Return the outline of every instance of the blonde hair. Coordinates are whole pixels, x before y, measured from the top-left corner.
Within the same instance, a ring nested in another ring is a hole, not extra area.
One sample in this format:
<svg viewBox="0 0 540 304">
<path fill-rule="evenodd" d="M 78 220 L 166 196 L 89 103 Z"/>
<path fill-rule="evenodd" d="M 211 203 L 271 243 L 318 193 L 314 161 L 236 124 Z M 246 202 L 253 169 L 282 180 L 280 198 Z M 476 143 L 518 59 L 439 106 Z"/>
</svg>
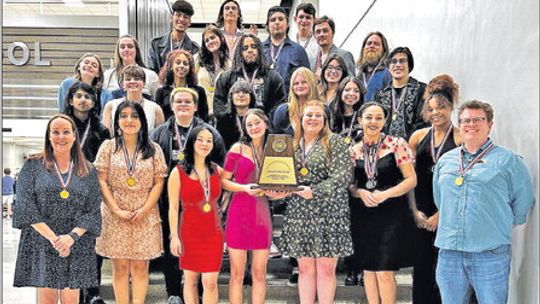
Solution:
<svg viewBox="0 0 540 304">
<path fill-rule="evenodd" d="M 170 95 L 170 97 L 169 101 L 172 106 L 173 102 L 173 101 L 176 94 L 179 93 L 183 92 L 188 93 L 191 95 L 192 95 L 194 104 L 198 104 L 199 97 L 198 93 L 194 90 L 190 88 L 184 87 L 176 87 L 178 88 L 174 88 Z"/>
<path fill-rule="evenodd" d="M 331 156 L 330 137 L 332 133 L 329 126 L 330 122 L 325 111 L 324 103 L 319 100 L 309 100 L 304 106 L 302 112 L 302 118 L 304 114 L 304 110 L 308 107 L 313 106 L 319 107 L 323 112 L 324 120 L 324 124 L 323 128 L 320 132 L 319 137 L 320 135 L 320 141 L 323 147 L 325 154 L 325 158 L 327 161 L 331 161 Z M 301 122 L 299 129 L 294 131 L 294 148 L 296 149 L 300 146 L 300 142 L 304 135 L 304 130 Z"/>
<path fill-rule="evenodd" d="M 306 80 L 310 89 L 307 98 L 308 101 L 313 100 L 322 100 L 317 87 L 317 80 L 315 74 L 309 69 L 304 67 L 300 67 L 294 71 L 290 79 L 291 79 L 288 97 L 288 110 L 289 120 L 290 124 L 295 132 L 300 129 L 301 125 L 301 121 L 300 117 L 302 112 L 306 105 L 300 105 L 297 97 L 293 90 L 293 83 L 295 78 L 300 75 Z"/>
</svg>

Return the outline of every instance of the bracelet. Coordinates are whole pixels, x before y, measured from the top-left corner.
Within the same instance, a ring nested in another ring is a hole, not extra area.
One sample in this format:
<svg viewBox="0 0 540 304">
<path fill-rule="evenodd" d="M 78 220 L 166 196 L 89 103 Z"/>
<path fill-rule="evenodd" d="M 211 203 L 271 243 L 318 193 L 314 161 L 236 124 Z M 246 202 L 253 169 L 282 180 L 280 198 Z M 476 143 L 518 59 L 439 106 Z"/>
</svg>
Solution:
<svg viewBox="0 0 540 304">
<path fill-rule="evenodd" d="M 80 235 L 73 231 L 72 231 L 68 234 L 74 241 L 75 242 L 76 242 L 80 239 Z"/>
</svg>

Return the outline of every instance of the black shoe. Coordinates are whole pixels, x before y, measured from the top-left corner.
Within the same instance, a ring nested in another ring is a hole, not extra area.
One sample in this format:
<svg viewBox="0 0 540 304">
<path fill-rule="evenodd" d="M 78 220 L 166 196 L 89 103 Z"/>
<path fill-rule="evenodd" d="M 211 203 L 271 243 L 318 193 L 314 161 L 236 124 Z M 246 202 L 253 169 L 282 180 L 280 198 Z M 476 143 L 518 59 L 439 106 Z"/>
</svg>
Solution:
<svg viewBox="0 0 540 304">
<path fill-rule="evenodd" d="M 290 275 L 288 282 L 287 280 L 287 285 L 292 287 L 297 286 L 298 282 L 299 273 L 292 273 L 291 277 Z"/>
<path fill-rule="evenodd" d="M 95 296 L 87 303 L 92 304 L 106 304 L 99 294 L 98 296 Z"/>
<path fill-rule="evenodd" d="M 358 285 L 358 275 L 356 271 L 349 271 L 347 274 L 344 284 L 346 285 L 344 286 L 354 286 Z"/>
<path fill-rule="evenodd" d="M 251 286 L 252 284 L 252 280 L 251 275 L 245 275 L 243 281 L 243 285 L 246 286 Z"/>
</svg>

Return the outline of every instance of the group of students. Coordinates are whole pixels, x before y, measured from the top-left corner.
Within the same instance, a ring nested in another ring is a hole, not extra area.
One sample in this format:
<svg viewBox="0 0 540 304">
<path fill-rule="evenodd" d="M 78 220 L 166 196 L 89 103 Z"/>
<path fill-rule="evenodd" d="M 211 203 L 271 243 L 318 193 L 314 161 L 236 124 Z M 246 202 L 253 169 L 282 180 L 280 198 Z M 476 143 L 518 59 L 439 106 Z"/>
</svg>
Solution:
<svg viewBox="0 0 540 304">
<path fill-rule="evenodd" d="M 242 33 L 240 4 L 234 0 L 223 1 L 217 23 L 204 28 L 201 48 L 186 35 L 194 10 L 187 1 L 179 0 L 172 5 L 171 31 L 152 41 L 148 69 L 144 64 L 136 38 L 127 34 L 118 38 L 112 68 L 104 71 L 96 54 L 84 54 L 75 67 L 75 75 L 62 81 L 58 96 L 59 113 L 48 121 L 43 152 L 27 158 L 17 181 L 18 197 L 13 213 L 13 226 L 22 229 L 14 285 L 38 287 L 40 303 L 104 303 L 99 294 L 102 257 L 112 260 L 115 303 L 144 303 L 148 287 L 149 261 L 159 257 L 165 280 L 168 303 L 199 303 L 198 281 L 202 281 L 202 303 L 218 303 L 217 282 L 226 242 L 230 262 L 229 303 L 242 303 L 244 274 L 251 254 L 251 303 L 265 303 L 267 266 L 272 238 L 271 206 L 276 202 L 286 206 L 279 248 L 284 255 L 296 258 L 299 271 L 298 286 L 301 303 L 333 303 L 336 289 L 336 267 L 339 258 L 346 258 L 350 281 L 362 272 L 368 303 L 395 303 L 397 287 L 394 273 L 401 268 L 413 266 L 413 303 L 441 303 L 456 303 L 455 291 L 445 274 L 435 273 L 439 248 L 459 250 L 452 242 L 454 226 L 438 210 L 456 211 L 447 205 L 453 195 L 463 195 L 491 153 L 492 147 L 470 150 L 470 142 L 487 141 L 494 113 L 488 103 L 469 101 L 459 107 L 459 128 L 453 125 L 451 115 L 458 102 L 458 86 L 449 75 L 439 75 L 426 85 L 409 76 L 414 66 L 413 53 L 406 47 L 389 49 L 385 36 L 376 31 L 365 36 L 356 68 L 351 54 L 332 45 L 335 25 L 331 17 L 316 18 L 314 6 L 302 2 L 296 9 L 294 19 L 300 29 L 295 42 L 288 38 L 288 11 L 280 7 L 269 8 L 267 26 L 271 36 L 263 44 L 254 31 Z M 300 190 L 295 192 L 262 190 L 257 184 L 267 138 L 272 133 L 292 135 Z M 511 206 L 519 205 L 520 217 L 513 222 L 520 225 L 533 202 L 530 188 L 520 188 L 521 196 L 513 200 L 517 187 L 510 187 Z M 438 163 L 448 151 L 465 150 L 472 156 L 463 167 L 462 155 L 457 173 Z M 531 182 L 521 159 L 513 155 L 514 174 L 520 175 L 521 187 Z M 503 303 L 490 298 L 472 282 L 480 303 Z M 437 179 L 449 179 L 456 174 L 452 192 L 439 185 Z M 443 222 L 448 224 L 438 246 L 433 245 Z M 222 227 L 223 211 L 227 212 L 227 223 Z M 488 249 L 500 248 L 491 242 Z"/>
</svg>

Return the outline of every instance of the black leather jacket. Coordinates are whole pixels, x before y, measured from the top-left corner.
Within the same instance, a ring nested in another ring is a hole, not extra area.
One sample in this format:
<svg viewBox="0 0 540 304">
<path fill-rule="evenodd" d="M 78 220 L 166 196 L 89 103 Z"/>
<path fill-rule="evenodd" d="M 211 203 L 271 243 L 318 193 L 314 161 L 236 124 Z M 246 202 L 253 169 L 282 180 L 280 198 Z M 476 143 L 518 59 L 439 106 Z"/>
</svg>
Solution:
<svg viewBox="0 0 540 304">
<path fill-rule="evenodd" d="M 152 39 L 150 48 L 149 52 L 149 56 L 147 64 L 147 68 L 152 70 L 158 74 L 160 70 L 164 65 L 168 55 L 171 50 L 171 30 L 162 36 L 159 36 Z M 186 33 L 183 42 L 180 48 L 187 50 L 193 55 L 199 52 L 200 48 L 198 44 L 192 41 Z"/>
</svg>

